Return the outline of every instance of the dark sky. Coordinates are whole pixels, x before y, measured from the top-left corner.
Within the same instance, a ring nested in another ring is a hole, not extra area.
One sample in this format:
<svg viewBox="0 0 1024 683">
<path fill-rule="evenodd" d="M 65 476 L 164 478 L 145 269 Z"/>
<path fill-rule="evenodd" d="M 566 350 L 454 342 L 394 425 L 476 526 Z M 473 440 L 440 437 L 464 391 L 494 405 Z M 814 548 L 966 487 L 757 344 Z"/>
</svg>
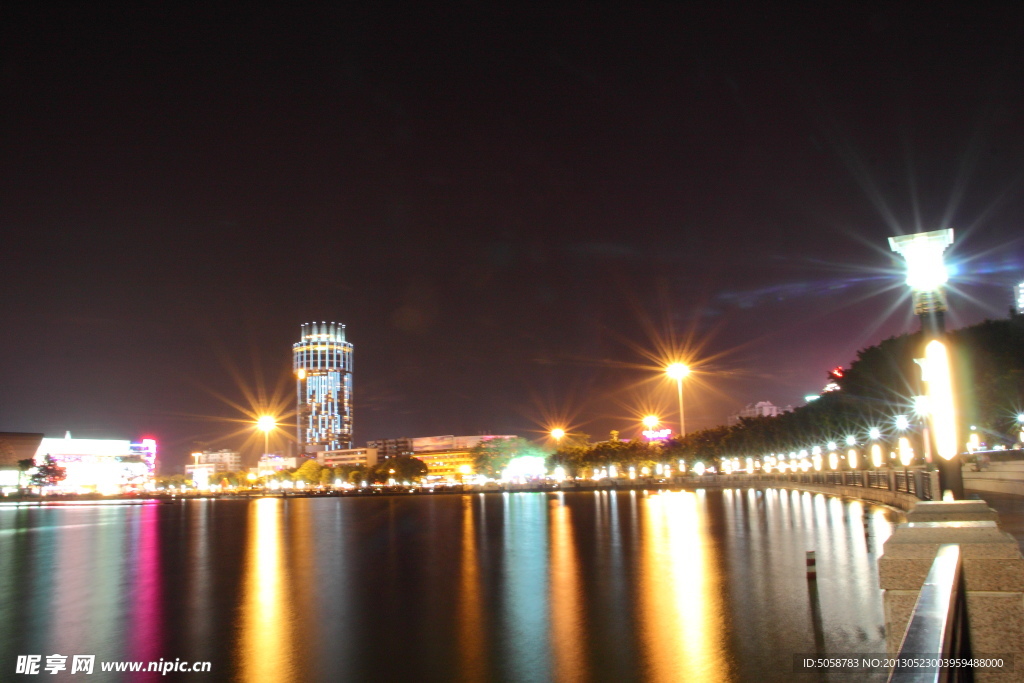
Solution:
<svg viewBox="0 0 1024 683">
<path fill-rule="evenodd" d="M 799 405 L 804 394 L 821 389 L 829 367 L 849 363 L 859 349 L 914 327 L 888 235 L 949 227 L 957 229 L 950 313 L 953 327 L 1007 314 L 1012 284 L 1024 278 L 1021 178 L 1024 164 L 1024 7 L 1019 3 L 822 3 L 811 9 L 779 2 L 728 6 L 718 2 L 609 7 L 551 3 L 531 10 L 486 3 L 390 5 L 354 11 L 348 2 L 299 11 L 151 4 L 7 7 L 0 23 L 0 212 L 4 271 L 0 321 L 0 429 L 122 438 L 156 435 L 169 461 L 179 462 L 197 441 L 236 446 L 234 418 L 261 384 L 291 402 L 290 350 L 303 321 L 345 322 L 355 349 L 356 443 L 382 437 L 491 432 L 537 436 L 543 425 L 565 414 L 581 432 L 633 431 L 641 405 L 674 419 L 674 387 L 660 380 L 650 354 L 673 344 L 690 352 L 699 372 L 687 386 L 687 428 L 712 426 L 751 400 Z"/>
</svg>

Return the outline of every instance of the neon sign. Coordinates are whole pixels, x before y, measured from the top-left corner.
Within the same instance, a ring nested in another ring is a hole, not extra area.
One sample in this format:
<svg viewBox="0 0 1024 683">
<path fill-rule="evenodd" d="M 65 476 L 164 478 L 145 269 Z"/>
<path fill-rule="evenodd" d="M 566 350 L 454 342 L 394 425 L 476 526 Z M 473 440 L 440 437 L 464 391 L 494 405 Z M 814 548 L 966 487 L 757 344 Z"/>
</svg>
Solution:
<svg viewBox="0 0 1024 683">
<path fill-rule="evenodd" d="M 656 430 L 646 430 L 641 433 L 651 441 L 661 439 L 666 439 L 671 438 L 672 430 L 667 428 L 666 429 Z"/>
</svg>

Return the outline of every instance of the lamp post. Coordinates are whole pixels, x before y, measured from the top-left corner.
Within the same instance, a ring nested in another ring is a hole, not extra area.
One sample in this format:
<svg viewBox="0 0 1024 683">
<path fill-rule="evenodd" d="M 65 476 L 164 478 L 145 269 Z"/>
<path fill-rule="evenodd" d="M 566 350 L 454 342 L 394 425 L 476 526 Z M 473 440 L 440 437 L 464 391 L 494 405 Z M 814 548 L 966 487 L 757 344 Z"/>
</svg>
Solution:
<svg viewBox="0 0 1024 683">
<path fill-rule="evenodd" d="M 890 248 L 904 257 L 907 264 L 906 283 L 911 287 L 914 310 L 920 321 L 925 347 L 924 359 L 918 360 L 922 370 L 922 380 L 927 386 L 928 426 L 926 438 L 930 447 L 925 451 L 937 453 L 940 484 L 944 497 L 947 490 L 954 499 L 964 499 L 964 488 L 957 436 L 956 413 L 952 389 L 949 354 L 944 342 L 946 301 L 943 286 L 948 278 L 943 259 L 943 251 L 955 241 L 952 228 L 889 238 Z"/>
<path fill-rule="evenodd" d="M 689 367 L 685 364 L 676 362 L 669 365 L 665 371 L 667 376 L 671 379 L 675 380 L 677 384 L 680 428 L 679 436 L 685 436 L 685 425 L 683 395 L 683 380 L 690 372 Z"/>
<path fill-rule="evenodd" d="M 267 415 L 263 415 L 258 418 L 257 423 L 257 428 L 264 432 L 265 444 L 263 455 L 267 454 L 269 450 L 269 433 L 276 428 L 276 420 L 273 416 Z"/>
<path fill-rule="evenodd" d="M 550 433 L 551 437 L 556 440 L 556 444 L 560 443 L 560 441 L 565 435 L 565 430 L 561 428 L 553 428 Z"/>
</svg>

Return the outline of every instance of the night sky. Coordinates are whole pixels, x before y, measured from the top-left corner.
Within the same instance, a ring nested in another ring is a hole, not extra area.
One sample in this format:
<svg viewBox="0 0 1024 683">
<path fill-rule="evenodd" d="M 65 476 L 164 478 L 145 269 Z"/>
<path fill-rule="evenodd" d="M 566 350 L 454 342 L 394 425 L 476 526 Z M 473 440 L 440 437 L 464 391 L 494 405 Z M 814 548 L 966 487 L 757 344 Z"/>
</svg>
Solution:
<svg viewBox="0 0 1024 683">
<path fill-rule="evenodd" d="M 355 348 L 355 439 L 491 432 L 537 437 L 558 418 L 597 438 L 615 427 L 631 435 L 644 408 L 674 420 L 675 388 L 659 378 L 656 357 L 668 347 L 688 352 L 698 374 L 686 386 L 687 428 L 712 427 L 749 401 L 801 405 L 803 395 L 820 390 L 831 367 L 850 363 L 857 350 L 914 327 L 907 295 L 886 236 L 953 226 L 951 327 L 1007 315 L 1013 283 L 1024 279 L 1024 40 L 1024 4 L 1008 3 L 831 3 L 697 4 L 603 7 L 551 3 L 531 10 L 486 3 L 383 5 L 356 11 L 346 2 L 299 11 L 151 4 L 6 7 L 0 20 L 0 224 L 3 248 L 0 353 L 0 430 L 117 438 L 157 437 L 172 468 L 199 442 L 226 448 L 261 388 L 294 407 L 291 350 L 303 321 L 342 321 Z"/>
</svg>

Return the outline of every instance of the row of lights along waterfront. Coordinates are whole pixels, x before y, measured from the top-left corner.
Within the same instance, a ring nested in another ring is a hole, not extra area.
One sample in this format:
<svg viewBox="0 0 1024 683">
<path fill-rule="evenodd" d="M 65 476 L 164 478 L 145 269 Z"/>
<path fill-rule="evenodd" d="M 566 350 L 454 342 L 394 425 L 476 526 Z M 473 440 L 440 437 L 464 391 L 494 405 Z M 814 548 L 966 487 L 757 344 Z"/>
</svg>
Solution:
<svg viewBox="0 0 1024 683">
<path fill-rule="evenodd" d="M 907 283 L 911 289 L 915 314 L 919 317 L 924 338 L 924 358 L 918 360 L 922 371 L 922 383 L 926 389 L 915 401 L 915 408 L 923 420 L 919 435 L 925 461 L 931 461 L 933 453 L 939 456 L 940 485 L 954 497 L 963 497 L 963 486 L 958 455 L 959 449 L 948 351 L 944 342 L 946 300 L 943 288 L 948 276 L 943 259 L 944 250 L 953 243 L 953 229 L 947 229 L 888 238 L 890 247 L 907 261 Z M 340 378 L 331 377 L 345 398 L 343 412 L 326 416 L 332 421 L 324 438 L 336 447 L 336 434 L 351 439 L 351 409 L 349 401 L 351 382 L 351 345 L 344 341 L 344 326 L 324 325 L 322 330 L 313 324 L 296 347 L 329 337 L 337 346 L 343 362 L 323 367 L 330 372 L 338 372 L 334 365 L 340 368 Z M 674 361 L 664 368 L 665 376 L 676 382 L 677 387 L 680 437 L 685 435 L 683 380 L 691 374 L 690 366 Z M 895 427 L 900 434 L 897 447 L 901 464 L 907 466 L 914 461 L 917 452 L 910 444 L 910 420 L 903 415 L 895 417 Z M 880 428 L 872 428 L 869 432 L 871 462 L 877 467 L 884 465 Z M 264 452 L 269 451 L 269 434 L 278 426 L 274 416 L 264 415 L 257 420 L 257 427 L 264 432 Z M 821 454 L 821 447 L 813 447 L 810 458 L 802 457 L 807 451 L 789 454 L 788 461 L 807 462 L 819 470 Z M 845 439 L 849 450 L 846 455 L 847 465 L 857 468 L 856 437 Z M 656 416 L 646 416 L 642 422 L 653 439 L 664 435 L 653 431 L 662 421 Z M 833 443 L 828 443 L 829 461 L 833 470 L 840 459 Z M 549 433 L 557 443 L 567 435 L 564 429 L 557 428 Z M 773 454 L 765 457 L 764 462 L 776 465 L 785 461 Z M 307 369 L 297 362 L 299 381 L 307 380 Z M 300 443 L 311 441 L 300 426 Z M 306 406 L 300 395 L 300 409 Z M 1024 415 L 1020 415 L 1023 428 Z"/>
</svg>

